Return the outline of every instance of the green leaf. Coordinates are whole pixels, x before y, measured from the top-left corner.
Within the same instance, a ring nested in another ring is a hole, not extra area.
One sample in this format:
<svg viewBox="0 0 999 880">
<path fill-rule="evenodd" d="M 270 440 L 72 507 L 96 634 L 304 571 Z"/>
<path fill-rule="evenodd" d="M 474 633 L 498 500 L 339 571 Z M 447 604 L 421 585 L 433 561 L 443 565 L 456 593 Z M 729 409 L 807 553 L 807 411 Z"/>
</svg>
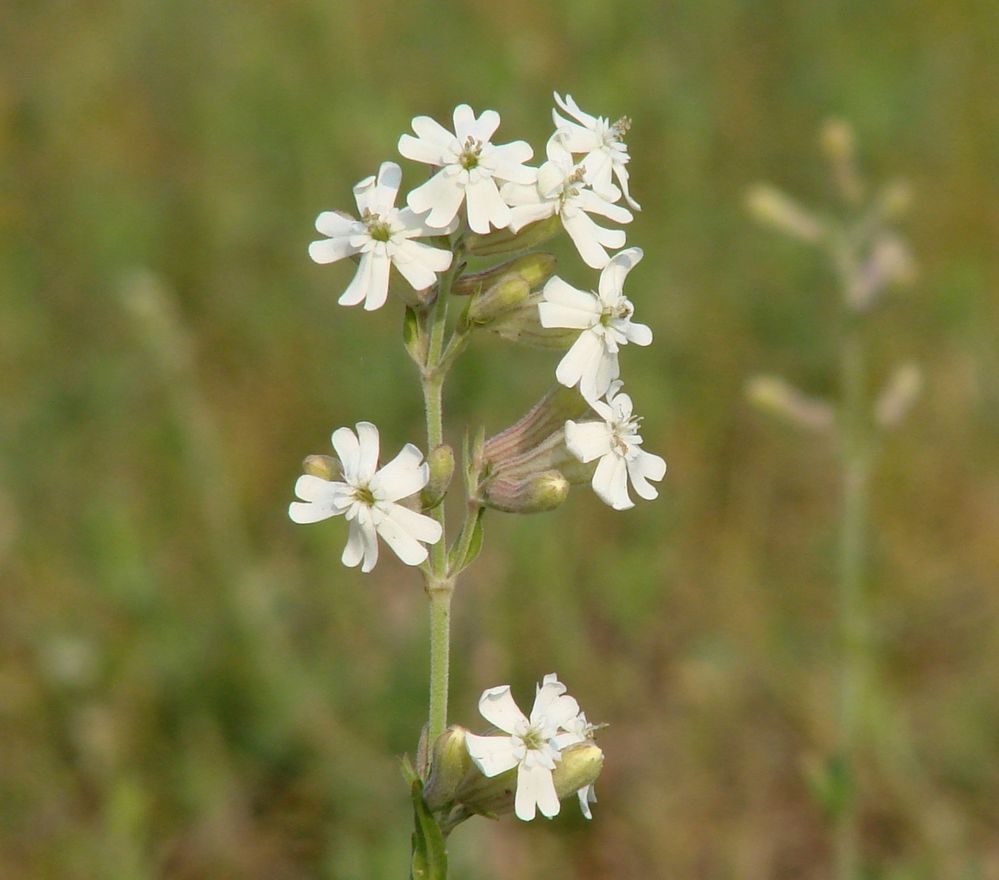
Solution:
<svg viewBox="0 0 999 880">
<path fill-rule="evenodd" d="M 447 880 L 448 873 L 447 862 L 447 854 L 442 833 L 440 828 L 423 799 L 422 792 L 422 785 L 417 779 L 412 782 L 412 797 L 414 808 L 415 829 L 412 838 L 413 849 L 411 867 L 411 880 Z"/>
<path fill-rule="evenodd" d="M 453 577 L 469 566 L 477 557 L 480 553 L 483 541 L 483 533 L 482 520 L 485 508 L 479 507 L 475 515 L 475 520 L 471 527 L 473 531 L 463 559 L 457 560 L 457 553 L 461 540 L 454 545 L 449 553 L 448 570 Z"/>
<path fill-rule="evenodd" d="M 404 313 L 403 336 L 404 345 L 411 358 L 419 365 L 423 364 L 426 356 L 424 336 L 421 330 L 419 318 L 415 309 L 407 306 Z"/>
</svg>

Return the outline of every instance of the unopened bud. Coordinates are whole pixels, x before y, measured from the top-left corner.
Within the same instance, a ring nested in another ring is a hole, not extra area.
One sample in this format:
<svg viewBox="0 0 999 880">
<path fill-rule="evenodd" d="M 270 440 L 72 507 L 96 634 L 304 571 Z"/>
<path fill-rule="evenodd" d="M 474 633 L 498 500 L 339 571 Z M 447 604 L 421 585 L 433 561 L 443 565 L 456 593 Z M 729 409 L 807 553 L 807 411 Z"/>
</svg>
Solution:
<svg viewBox="0 0 999 880">
<path fill-rule="evenodd" d="M 561 758 L 553 772 L 553 780 L 557 794 L 560 800 L 572 795 L 581 789 L 595 783 L 602 769 L 604 759 L 602 750 L 593 742 L 584 742 L 562 749 Z"/>
<path fill-rule="evenodd" d="M 850 306 L 863 312 L 875 303 L 879 296 L 888 286 L 912 284 L 916 276 L 915 264 L 908 246 L 901 238 L 893 233 L 885 232 L 874 241 L 867 259 L 853 278 L 847 292 L 847 300 Z"/>
<path fill-rule="evenodd" d="M 517 422 L 484 442 L 482 453 L 483 459 L 493 471 L 505 467 L 507 463 L 537 447 L 553 434 L 563 428 L 567 420 L 579 418 L 588 408 L 588 404 L 576 390 L 556 384 Z"/>
<path fill-rule="evenodd" d="M 314 476 L 327 481 L 341 481 L 343 474 L 341 463 L 337 458 L 327 455 L 316 455 L 308 455 L 303 461 L 303 472 L 308 475 Z"/>
<path fill-rule="evenodd" d="M 501 280 L 489 288 L 473 296 L 466 314 L 467 323 L 474 325 L 485 325 L 522 304 L 529 298 L 532 286 L 524 279 L 515 275 Z"/>
<path fill-rule="evenodd" d="M 858 170 L 856 154 L 856 141 L 853 130 L 845 121 L 834 119 L 826 121 L 820 133 L 820 145 L 832 169 L 834 177 L 844 199 L 853 205 L 860 202 L 864 194 L 864 186 Z"/>
<path fill-rule="evenodd" d="M 537 306 L 542 299 L 541 294 L 533 294 L 522 304 L 488 325 L 488 329 L 506 341 L 515 344 L 538 349 L 554 351 L 566 351 L 579 337 L 579 329 L 550 328 L 542 327 Z"/>
<path fill-rule="evenodd" d="M 835 420 L 834 411 L 828 403 L 811 397 L 796 389 L 780 377 L 764 375 L 752 378 L 747 384 L 746 393 L 750 402 L 765 411 L 780 418 L 797 427 L 819 432 L 827 432 L 833 427 Z"/>
<path fill-rule="evenodd" d="M 812 242 L 820 240 L 826 232 L 823 223 L 811 214 L 790 197 L 771 185 L 761 183 L 753 186 L 746 193 L 745 202 L 748 212 L 757 220 L 797 239 Z"/>
<path fill-rule="evenodd" d="M 424 789 L 424 799 L 430 810 L 438 810 L 453 802 L 462 780 L 475 769 L 467 749 L 465 728 L 456 725 L 447 729 L 434 743 L 429 777 Z"/>
<path fill-rule="evenodd" d="M 894 427 L 901 423 L 912 407 L 922 391 L 923 379 L 921 369 L 915 363 L 905 363 L 895 370 L 875 403 L 874 412 L 877 423 L 884 428 Z"/>
<path fill-rule="evenodd" d="M 557 263 L 556 256 L 547 253 L 539 252 L 523 255 L 488 269 L 479 272 L 463 274 L 455 281 L 451 289 L 452 294 L 462 296 L 471 295 L 485 290 L 507 276 L 518 276 L 526 280 L 532 289 L 538 288 L 554 273 Z"/>
<path fill-rule="evenodd" d="M 427 461 L 429 468 L 429 479 L 421 494 L 421 503 L 424 511 L 437 506 L 445 497 L 451 481 L 455 465 L 455 456 L 452 448 L 446 444 L 440 444 L 430 451 L 427 457 Z"/>
<path fill-rule="evenodd" d="M 561 505 L 568 496 L 570 486 L 568 480 L 557 470 L 547 470 L 524 477 L 511 477 L 500 474 L 490 479 L 481 489 L 481 500 L 484 505 L 503 512 L 525 514 L 550 511 Z"/>
<path fill-rule="evenodd" d="M 477 256 L 485 256 L 523 251 L 539 246 L 557 234 L 562 229 L 561 220 L 556 214 L 552 217 L 530 224 L 514 234 L 509 228 L 496 230 L 487 234 L 470 234 L 464 239 L 467 252 Z"/>
</svg>

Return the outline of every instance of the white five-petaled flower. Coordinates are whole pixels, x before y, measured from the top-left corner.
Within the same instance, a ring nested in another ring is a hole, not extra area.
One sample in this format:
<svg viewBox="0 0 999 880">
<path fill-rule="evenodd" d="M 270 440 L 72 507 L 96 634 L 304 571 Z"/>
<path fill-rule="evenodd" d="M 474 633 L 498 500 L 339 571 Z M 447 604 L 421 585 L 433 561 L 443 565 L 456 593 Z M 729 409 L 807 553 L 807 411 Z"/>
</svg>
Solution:
<svg viewBox="0 0 999 880">
<path fill-rule="evenodd" d="M 507 685 L 486 689 L 480 698 L 479 709 L 484 718 L 505 734 L 494 736 L 465 735 L 469 756 L 485 776 L 493 777 L 517 767 L 517 782 L 514 807 L 516 816 L 525 821 L 533 820 L 537 809 L 549 819 L 560 812 L 560 804 L 552 776 L 556 764 L 561 758 L 560 733 L 564 734 L 564 727 L 577 717 L 579 709 L 575 699 L 564 694 L 567 688 L 552 674 L 547 676 L 537 690 L 535 701 L 528 719 L 515 704 Z"/>
<path fill-rule="evenodd" d="M 543 289 L 543 300 L 538 304 L 540 321 L 543 327 L 578 329 L 582 331 L 556 368 L 556 379 L 567 388 L 579 384 L 581 394 L 588 400 L 596 400 L 605 394 L 613 380 L 619 376 L 618 350 L 620 346 L 630 342 L 643 346 L 651 344 L 653 334 L 648 326 L 632 322 L 633 306 L 623 292 L 624 280 L 628 273 L 642 258 L 643 252 L 638 248 L 630 248 L 616 254 L 602 271 L 597 292 L 585 292 L 573 287 L 557 276 L 550 279 Z"/>
<path fill-rule="evenodd" d="M 548 161 L 539 168 L 536 185 L 505 184 L 502 191 L 503 198 L 511 205 L 511 230 L 516 233 L 525 226 L 557 214 L 584 261 L 592 268 L 602 269 L 610 259 L 605 248 L 618 249 L 625 244 L 625 231 L 607 229 L 598 225 L 590 218 L 589 213 L 596 213 L 618 223 L 628 223 L 633 219 L 631 213 L 625 208 L 613 204 L 593 191 L 585 182 L 586 169 L 583 164 L 575 164 L 571 155 L 556 134 L 549 141 L 546 149 Z"/>
<path fill-rule="evenodd" d="M 564 98 L 554 92 L 554 99 L 559 108 L 576 121 L 568 120 L 553 109 L 552 113 L 557 135 L 569 151 L 575 154 L 585 154 L 582 163 L 586 168 L 586 179 L 593 187 L 596 193 L 613 202 L 619 198 L 622 190 L 626 201 L 633 210 L 641 210 L 640 206 L 629 193 L 627 164 L 630 160 L 626 144 L 621 140 L 630 127 L 630 119 L 623 117 L 613 124 L 606 118 L 593 116 L 582 111 L 568 93 Z M 612 173 L 620 185 L 620 189 L 611 182 Z"/>
<path fill-rule="evenodd" d="M 628 492 L 629 479 L 636 493 L 645 500 L 652 500 L 658 496 L 658 490 L 647 481 L 662 479 L 666 472 L 666 463 L 660 456 L 644 451 L 641 447 L 643 440 L 638 432 L 640 419 L 633 415 L 633 405 L 630 396 L 620 392 L 623 383 L 615 380 L 608 391 L 605 401 L 590 401 L 590 405 L 603 421 L 565 422 L 566 446 L 575 457 L 586 464 L 599 458 L 592 480 L 592 486 L 597 495 L 614 509 L 623 510 L 634 506 Z"/>
<path fill-rule="evenodd" d="M 428 552 L 424 544 L 433 544 L 440 540 L 443 531 L 437 520 L 395 503 L 420 491 L 429 481 L 429 469 L 418 447 L 408 443 L 392 461 L 378 469 L 379 437 L 376 426 L 366 421 L 356 424 L 357 434 L 344 426 L 332 433 L 332 443 L 339 457 L 343 473 L 343 481 L 329 481 L 307 474 L 298 478 L 294 491 L 301 500 L 290 503 L 289 516 L 295 523 L 313 523 L 342 513 L 350 523 L 348 540 L 341 561 L 350 568 L 362 563 L 362 572 L 371 572 L 378 559 L 377 535 L 381 536 L 401 560 L 408 565 L 419 565 L 427 559 Z"/>
<path fill-rule="evenodd" d="M 453 112 L 454 134 L 430 117 L 418 116 L 411 121 L 417 136 L 402 134 L 398 144 L 399 153 L 410 159 L 440 168 L 429 180 L 409 193 L 407 201 L 410 208 L 420 213 L 430 211 L 425 221 L 433 228 L 445 227 L 452 222 L 465 200 L 469 228 L 480 234 L 488 233 L 491 225 L 497 228 L 506 228 L 510 221 L 510 209 L 500 196 L 499 186 L 504 182 L 532 184 L 538 171 L 523 164 L 531 159 L 534 150 L 523 140 L 497 146 L 489 141 L 501 122 L 497 111 L 486 110 L 477 118 L 469 105 L 461 104 Z"/>
<path fill-rule="evenodd" d="M 432 229 L 410 208 L 397 209 L 393 206 L 401 183 L 401 169 L 395 162 L 383 162 L 376 177 L 371 176 L 358 183 L 353 190 L 361 219 L 357 220 L 333 211 L 321 212 L 316 221 L 316 229 L 329 238 L 312 242 L 309 247 L 310 256 L 316 263 L 330 263 L 360 253 L 360 260 L 355 276 L 339 300 L 340 305 L 351 306 L 364 301 L 366 310 L 376 310 L 386 302 L 389 284 L 390 265 L 394 265 L 414 290 L 424 290 L 435 282 L 437 274 L 450 267 L 452 255 L 449 251 L 418 242 L 414 238 L 441 234 L 441 229 Z"/>
</svg>

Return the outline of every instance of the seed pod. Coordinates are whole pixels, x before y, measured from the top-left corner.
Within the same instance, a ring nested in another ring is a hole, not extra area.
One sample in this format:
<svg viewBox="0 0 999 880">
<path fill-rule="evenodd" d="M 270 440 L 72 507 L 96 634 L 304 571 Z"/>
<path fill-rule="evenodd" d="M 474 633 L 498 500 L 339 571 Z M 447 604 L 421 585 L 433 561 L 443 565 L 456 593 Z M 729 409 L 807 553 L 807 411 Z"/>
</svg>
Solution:
<svg viewBox="0 0 999 880">
<path fill-rule="evenodd" d="M 454 725 L 441 734 L 434 744 L 429 778 L 424 789 L 424 799 L 430 810 L 439 810 L 455 800 L 455 796 L 459 786 L 464 778 L 475 769 L 467 750 L 465 735 L 467 731 L 462 727 Z"/>
<path fill-rule="evenodd" d="M 550 511 L 561 505 L 569 494 L 569 481 L 557 470 L 548 470 L 532 474 L 525 477 L 511 477 L 501 474 L 489 480 L 481 489 L 481 500 L 484 505 L 503 512 L 524 514 Z"/>
<path fill-rule="evenodd" d="M 303 461 L 303 472 L 308 475 L 314 476 L 327 481 L 338 481 L 342 479 L 343 473 L 340 461 L 332 455 L 308 455 Z"/>
<path fill-rule="evenodd" d="M 567 420 L 578 418 L 589 409 L 586 401 L 575 390 L 556 384 L 516 423 L 485 441 L 482 452 L 483 459 L 493 471 L 504 468 L 510 461 L 532 450 L 556 432 L 561 430 Z"/>
<path fill-rule="evenodd" d="M 524 255 L 479 272 L 460 275 L 451 288 L 452 295 L 467 296 L 485 290 L 507 276 L 519 276 L 528 282 L 532 289 L 538 288 L 554 273 L 557 263 L 556 256 L 547 253 L 539 252 Z"/>
<path fill-rule="evenodd" d="M 562 227 L 559 216 L 552 217 L 528 225 L 515 234 L 508 228 L 494 231 L 487 234 L 470 234 L 464 239 L 466 251 L 477 256 L 486 256 L 505 253 L 514 253 L 531 249 L 544 243 L 560 231 Z"/>
<path fill-rule="evenodd" d="M 421 502 L 423 510 L 427 510 L 437 506 L 446 495 L 455 468 L 455 456 L 452 448 L 446 444 L 439 444 L 427 455 L 427 461 L 429 468 L 429 479 L 427 484 L 421 492 Z"/>
</svg>

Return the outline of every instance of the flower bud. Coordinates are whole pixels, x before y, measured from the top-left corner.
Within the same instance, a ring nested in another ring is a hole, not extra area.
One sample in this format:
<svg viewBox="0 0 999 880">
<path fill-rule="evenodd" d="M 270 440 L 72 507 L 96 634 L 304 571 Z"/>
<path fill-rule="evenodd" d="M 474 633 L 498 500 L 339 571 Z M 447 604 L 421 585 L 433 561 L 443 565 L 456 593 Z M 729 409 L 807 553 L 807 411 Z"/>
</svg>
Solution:
<svg viewBox="0 0 999 880">
<path fill-rule="evenodd" d="M 569 492 L 569 481 L 557 470 L 548 470 L 522 477 L 499 475 L 490 479 L 481 489 L 481 500 L 484 505 L 504 512 L 526 514 L 553 510 L 564 502 Z"/>
<path fill-rule="evenodd" d="M 567 420 L 577 419 L 587 411 L 588 404 L 576 390 L 556 384 L 516 423 L 485 441 L 481 455 L 489 468 L 495 471 L 503 468 L 512 460 L 535 448 L 554 433 L 561 430 Z"/>
<path fill-rule="evenodd" d="M 515 275 L 506 277 L 487 289 L 473 296 L 466 314 L 466 320 L 473 325 L 485 325 L 522 304 L 529 298 L 531 291 L 530 284 L 520 276 Z"/>
<path fill-rule="evenodd" d="M 858 204 L 864 196 L 864 186 L 858 168 L 856 156 L 856 140 L 852 127 L 843 120 L 831 119 L 824 124 L 820 132 L 820 146 L 831 166 L 837 184 L 844 199 L 849 203 Z"/>
<path fill-rule="evenodd" d="M 908 246 L 901 238 L 893 233 L 885 232 L 878 236 L 873 243 L 868 257 L 852 278 L 847 293 L 847 302 L 853 308 L 859 311 L 865 311 L 877 302 L 881 293 L 889 286 L 910 284 L 915 279 L 916 273 L 915 264 Z"/>
<path fill-rule="evenodd" d="M 539 246 L 557 234 L 562 228 L 561 220 L 556 214 L 549 218 L 530 224 L 514 234 L 509 228 L 496 230 L 487 234 L 469 234 L 464 241 L 466 250 L 473 255 L 482 256 L 523 251 Z"/>
<path fill-rule="evenodd" d="M 467 750 L 465 737 L 466 729 L 456 725 L 447 729 L 434 743 L 430 774 L 424 789 L 424 799 L 430 810 L 440 810 L 455 800 L 456 793 L 463 779 L 475 768 Z"/>
<path fill-rule="evenodd" d="M 341 481 L 343 475 L 341 463 L 332 455 L 308 455 L 303 461 L 303 472 L 308 475 L 314 476 L 327 481 Z"/>
<path fill-rule="evenodd" d="M 542 299 L 541 294 L 533 294 L 530 298 L 488 325 L 488 329 L 506 341 L 515 344 L 538 349 L 554 351 L 566 351 L 579 337 L 580 333 L 578 329 L 550 328 L 542 327 L 537 306 Z"/>
<path fill-rule="evenodd" d="M 796 389 L 782 378 L 777 376 L 761 375 L 752 378 L 747 384 L 746 393 L 750 402 L 765 411 L 797 427 L 818 432 L 827 432 L 834 426 L 835 414 L 829 403 L 811 397 Z"/>
<path fill-rule="evenodd" d="M 874 409 L 875 419 L 880 426 L 886 428 L 894 427 L 901 423 L 910 410 L 921 393 L 923 382 L 922 372 L 918 366 L 912 363 L 906 363 L 896 369 L 876 401 Z"/>
<path fill-rule="evenodd" d="M 518 276 L 526 280 L 532 289 L 538 288 L 554 273 L 557 262 L 555 255 L 538 252 L 521 256 L 480 272 L 464 274 L 455 281 L 451 289 L 452 294 L 462 296 L 471 295 L 487 289 L 507 276 Z"/>
<path fill-rule="evenodd" d="M 826 231 L 822 222 L 781 191 L 769 184 L 760 183 L 750 187 L 746 194 L 745 201 L 747 209 L 751 215 L 760 222 L 800 240 L 811 242 L 819 241 Z"/>
<path fill-rule="evenodd" d="M 561 759 L 553 773 L 553 781 L 560 800 L 574 794 L 581 789 L 596 782 L 602 769 L 604 759 L 602 750 L 593 742 L 584 742 L 562 749 Z"/>
<path fill-rule="evenodd" d="M 446 444 L 440 444 L 430 451 L 427 457 L 427 461 L 429 468 L 429 479 L 421 494 L 421 502 L 423 510 L 427 510 L 437 506 L 446 495 L 455 468 L 455 456 L 452 448 Z"/>
</svg>

